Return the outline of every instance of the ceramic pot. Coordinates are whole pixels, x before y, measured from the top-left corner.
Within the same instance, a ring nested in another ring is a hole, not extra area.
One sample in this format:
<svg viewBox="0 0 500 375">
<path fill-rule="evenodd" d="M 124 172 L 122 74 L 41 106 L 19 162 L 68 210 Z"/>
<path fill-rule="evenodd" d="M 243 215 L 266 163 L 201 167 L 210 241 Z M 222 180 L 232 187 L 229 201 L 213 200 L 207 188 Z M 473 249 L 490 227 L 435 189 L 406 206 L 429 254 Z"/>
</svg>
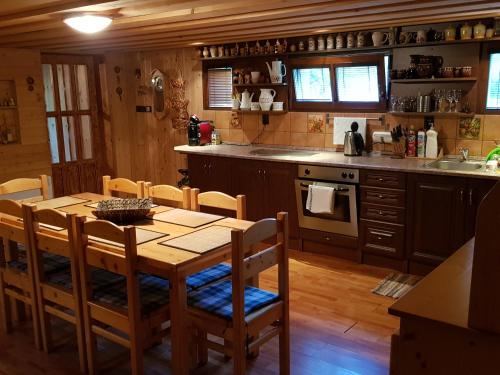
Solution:
<svg viewBox="0 0 500 375">
<path fill-rule="evenodd" d="M 208 47 L 204 47 L 203 50 L 203 56 L 204 58 L 208 58 L 210 54 L 209 49 L 208 51 Z"/>
<path fill-rule="evenodd" d="M 485 38 L 486 30 L 486 26 L 480 22 L 479 23 L 475 25 L 473 29 L 474 39 L 483 39 Z"/>
<path fill-rule="evenodd" d="M 357 47 L 360 48 L 365 47 L 366 45 L 366 34 L 362 32 L 359 32 L 357 36 Z"/>
<path fill-rule="evenodd" d="M 336 37 L 336 49 L 340 49 L 344 48 L 344 40 L 343 35 L 339 33 Z"/>
<path fill-rule="evenodd" d="M 213 58 L 217 57 L 217 47 L 215 46 L 211 46 L 210 49 L 210 56 Z"/>
<path fill-rule="evenodd" d="M 452 41 L 456 39 L 456 29 L 451 25 L 449 25 L 444 31 L 444 37 L 446 41 Z"/>
<path fill-rule="evenodd" d="M 316 46 L 315 47 L 315 42 L 314 38 L 310 37 L 308 39 L 308 51 L 314 51 Z"/>
<path fill-rule="evenodd" d="M 304 42 L 302 41 L 300 41 L 298 47 L 299 51 L 304 51 Z"/>
<path fill-rule="evenodd" d="M 461 40 L 467 40 L 472 39 L 473 30 L 471 26 L 466 23 L 460 28 L 460 34 Z"/>
<path fill-rule="evenodd" d="M 495 32 L 495 30 L 493 28 L 489 28 L 486 30 L 485 37 L 489 39 L 493 37 Z"/>
<path fill-rule="evenodd" d="M 272 89 L 260 89 L 261 92 L 259 98 L 259 103 L 262 111 L 269 111 L 273 102 L 274 98 L 276 94 L 276 91 Z"/>
<path fill-rule="evenodd" d="M 396 29 L 393 27 L 392 26 L 387 34 L 388 36 L 388 44 L 391 45 L 395 45 L 396 43 Z"/>
<path fill-rule="evenodd" d="M 317 49 L 318 51 L 322 51 L 325 50 L 325 41 L 323 36 L 319 36 L 317 40 Z"/>
<path fill-rule="evenodd" d="M 335 42 L 333 37 L 330 33 L 330 35 L 328 35 L 326 42 L 327 40 L 326 46 L 327 50 L 333 50 L 335 47 Z"/>
<path fill-rule="evenodd" d="M 219 46 L 218 49 L 218 57 L 223 57 L 224 55 L 224 48 L 223 46 Z"/>
<path fill-rule="evenodd" d="M 424 30 L 418 30 L 417 32 L 416 43 L 421 44 L 425 43 L 427 40 L 427 32 Z"/>
<path fill-rule="evenodd" d="M 354 48 L 356 44 L 355 41 L 355 37 L 353 33 L 348 33 L 347 38 L 347 48 Z"/>
<path fill-rule="evenodd" d="M 372 37 L 373 45 L 376 46 L 381 46 L 385 44 L 388 40 L 388 33 L 378 32 L 379 31 L 372 33 Z"/>
</svg>

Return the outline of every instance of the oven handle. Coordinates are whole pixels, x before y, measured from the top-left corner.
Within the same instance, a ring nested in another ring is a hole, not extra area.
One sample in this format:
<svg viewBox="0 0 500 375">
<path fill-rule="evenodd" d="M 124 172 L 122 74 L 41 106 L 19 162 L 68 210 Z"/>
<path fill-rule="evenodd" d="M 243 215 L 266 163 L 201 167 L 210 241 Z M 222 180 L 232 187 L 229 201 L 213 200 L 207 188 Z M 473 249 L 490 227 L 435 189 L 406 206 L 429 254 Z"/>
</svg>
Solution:
<svg viewBox="0 0 500 375">
<path fill-rule="evenodd" d="M 334 188 L 333 187 L 334 191 L 339 192 L 347 192 L 350 190 L 347 188 Z M 300 183 L 300 186 L 303 188 L 308 189 L 308 188 L 310 185 L 302 183 Z"/>
</svg>

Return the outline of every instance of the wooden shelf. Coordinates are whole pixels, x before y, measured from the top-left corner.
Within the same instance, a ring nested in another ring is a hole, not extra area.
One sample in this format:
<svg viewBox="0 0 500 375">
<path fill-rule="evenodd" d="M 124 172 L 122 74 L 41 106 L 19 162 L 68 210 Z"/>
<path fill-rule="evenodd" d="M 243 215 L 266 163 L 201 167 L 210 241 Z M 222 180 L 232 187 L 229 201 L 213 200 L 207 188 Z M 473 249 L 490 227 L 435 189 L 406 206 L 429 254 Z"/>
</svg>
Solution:
<svg viewBox="0 0 500 375">
<path fill-rule="evenodd" d="M 237 59 L 260 58 L 266 57 L 271 58 L 275 57 L 277 58 L 281 57 L 294 56 L 319 55 L 330 55 L 343 54 L 355 52 L 366 52 L 389 51 L 396 48 L 409 48 L 433 46 L 453 45 L 460 44 L 481 43 L 485 42 L 500 41 L 500 36 L 488 39 L 476 39 L 464 40 L 444 41 L 420 43 L 397 44 L 393 45 L 376 46 L 371 46 L 356 48 L 348 48 L 317 51 L 303 51 L 289 52 L 278 54 L 255 55 L 243 56 L 233 56 L 200 58 L 203 61 L 232 60 Z"/>
<path fill-rule="evenodd" d="M 286 83 L 262 83 L 260 84 L 233 84 L 233 87 L 257 87 L 255 88 L 262 87 L 281 87 L 289 85 Z"/>
<path fill-rule="evenodd" d="M 0 110 L 8 110 L 17 109 L 17 106 L 0 106 Z"/>
<path fill-rule="evenodd" d="M 452 117 L 450 118 L 457 117 L 474 117 L 476 113 L 472 113 L 450 112 L 402 112 L 390 111 L 386 113 L 395 115 L 404 116 L 411 116 L 432 117 Z"/>
<path fill-rule="evenodd" d="M 280 115 L 284 114 L 288 112 L 287 110 L 276 111 L 270 110 L 272 111 L 250 110 L 242 110 L 238 109 L 240 110 L 232 110 L 233 112 L 242 113 L 259 114 L 276 115 Z"/>
<path fill-rule="evenodd" d="M 459 77 L 455 78 L 437 78 L 415 79 L 394 79 L 390 80 L 391 83 L 406 84 L 414 84 L 437 83 L 442 83 L 465 82 L 473 82 L 477 81 L 477 77 Z"/>
</svg>

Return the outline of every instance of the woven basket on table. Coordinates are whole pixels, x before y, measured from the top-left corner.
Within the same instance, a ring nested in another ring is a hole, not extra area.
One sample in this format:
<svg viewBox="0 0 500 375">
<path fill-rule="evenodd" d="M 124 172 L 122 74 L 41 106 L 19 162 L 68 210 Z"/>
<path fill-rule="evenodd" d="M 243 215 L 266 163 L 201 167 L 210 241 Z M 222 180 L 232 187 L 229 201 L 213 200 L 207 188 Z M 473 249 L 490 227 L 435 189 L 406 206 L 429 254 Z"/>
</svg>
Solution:
<svg viewBox="0 0 500 375">
<path fill-rule="evenodd" d="M 125 224 L 132 223 L 139 220 L 144 219 L 149 215 L 152 205 L 151 199 L 144 199 L 132 198 L 130 199 L 114 199 L 102 201 L 98 203 L 97 209 L 92 212 L 98 219 L 107 220 L 117 224 Z"/>
</svg>

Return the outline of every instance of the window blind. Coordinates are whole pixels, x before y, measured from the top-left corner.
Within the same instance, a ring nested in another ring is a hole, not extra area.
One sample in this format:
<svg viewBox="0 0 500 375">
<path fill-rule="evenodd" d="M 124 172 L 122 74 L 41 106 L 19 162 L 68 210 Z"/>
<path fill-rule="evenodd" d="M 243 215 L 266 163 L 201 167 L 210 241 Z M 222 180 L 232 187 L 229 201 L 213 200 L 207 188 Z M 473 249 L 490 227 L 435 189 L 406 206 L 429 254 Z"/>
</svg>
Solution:
<svg viewBox="0 0 500 375">
<path fill-rule="evenodd" d="M 500 53 L 495 53 L 490 55 L 489 74 L 488 83 L 487 98 L 486 109 L 500 109 Z"/>
<path fill-rule="evenodd" d="M 231 99 L 232 99 L 232 68 L 217 68 L 215 69 L 208 69 L 208 78 L 207 82 L 208 88 L 208 97 L 209 107 L 218 108 L 222 108 L 231 107 L 232 105 Z"/>
<path fill-rule="evenodd" d="M 379 102 L 378 66 L 373 65 L 368 65 L 364 66 L 336 67 L 336 83 L 339 102 Z"/>
<path fill-rule="evenodd" d="M 319 68 L 301 68 L 293 69 L 293 74 L 296 101 L 309 102 L 332 102 L 332 94 L 330 76 L 330 71 L 328 67 L 323 67 Z"/>
</svg>

